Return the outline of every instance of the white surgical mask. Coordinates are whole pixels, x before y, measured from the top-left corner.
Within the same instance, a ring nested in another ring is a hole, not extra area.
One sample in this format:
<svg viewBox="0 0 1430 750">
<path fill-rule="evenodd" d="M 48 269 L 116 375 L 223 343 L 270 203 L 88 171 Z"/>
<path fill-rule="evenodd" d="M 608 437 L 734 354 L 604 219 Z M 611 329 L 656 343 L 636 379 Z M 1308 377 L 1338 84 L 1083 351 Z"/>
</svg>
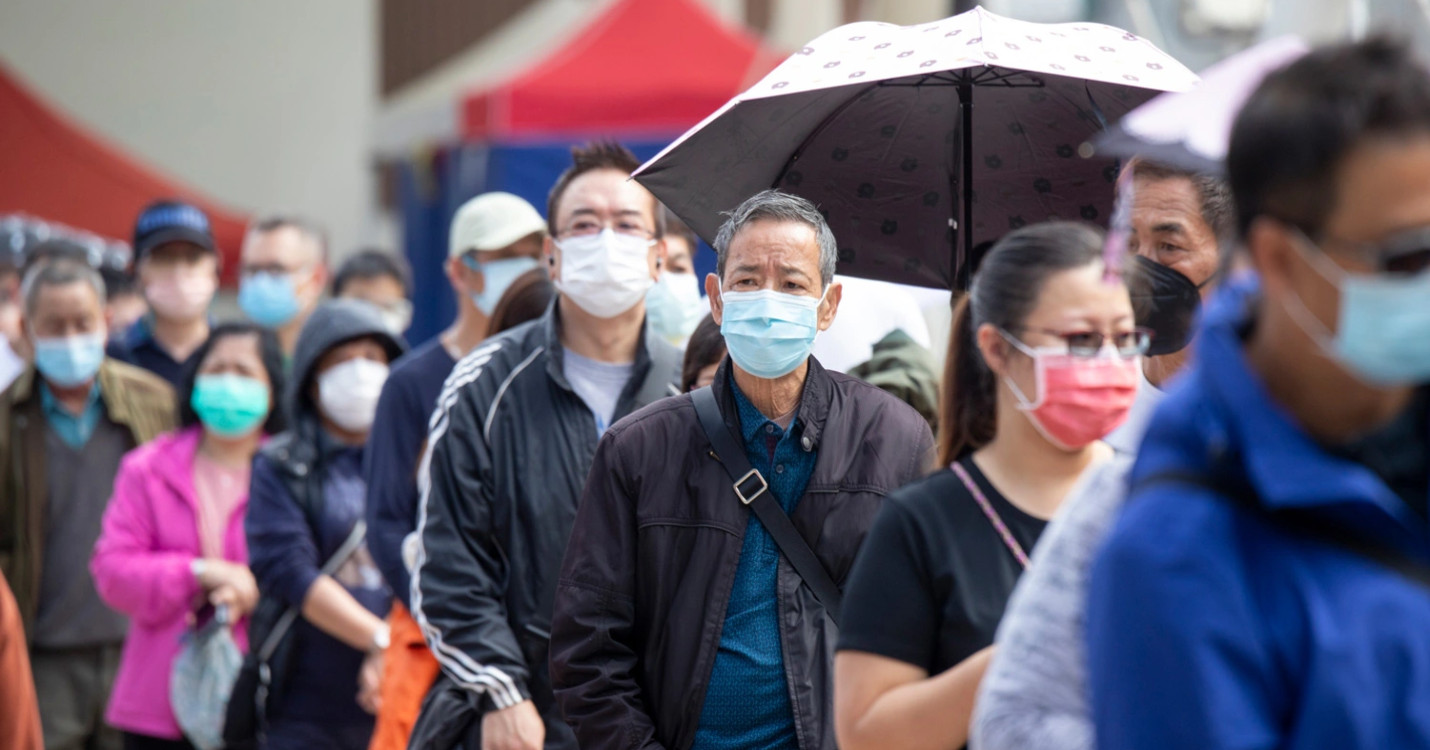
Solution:
<svg viewBox="0 0 1430 750">
<path fill-rule="evenodd" d="M 387 365 L 367 359 L 360 358 L 346 361 L 332 367 L 318 377 L 319 405 L 322 413 L 343 429 L 353 432 L 363 432 L 371 427 L 382 388 L 387 378 L 389 369 Z"/>
<path fill-rule="evenodd" d="M 555 283 L 557 289 L 582 309 L 598 318 L 613 318 L 629 310 L 641 301 L 654 282 L 651 275 L 648 253 L 655 240 L 617 233 L 607 227 L 597 234 L 571 237 L 556 242 L 562 251 L 560 277 Z"/>
</svg>

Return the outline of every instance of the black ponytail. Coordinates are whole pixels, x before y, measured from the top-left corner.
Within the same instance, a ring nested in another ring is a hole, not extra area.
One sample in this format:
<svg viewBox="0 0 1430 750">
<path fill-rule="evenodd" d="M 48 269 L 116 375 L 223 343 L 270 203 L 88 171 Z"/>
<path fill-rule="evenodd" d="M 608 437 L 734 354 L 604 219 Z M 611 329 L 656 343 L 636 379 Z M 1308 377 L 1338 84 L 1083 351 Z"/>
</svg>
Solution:
<svg viewBox="0 0 1430 750">
<path fill-rule="evenodd" d="M 977 342 L 978 329 L 987 323 L 1015 334 L 1035 307 L 1047 279 L 1056 273 L 1084 266 L 1102 258 L 1103 233 L 1092 225 L 1070 222 L 1052 222 L 1024 227 L 1003 237 L 984 255 L 967 292 L 956 304 L 946 360 L 940 407 L 938 451 L 940 466 L 945 466 L 993 441 L 997 431 L 996 379 L 984 359 Z"/>
</svg>

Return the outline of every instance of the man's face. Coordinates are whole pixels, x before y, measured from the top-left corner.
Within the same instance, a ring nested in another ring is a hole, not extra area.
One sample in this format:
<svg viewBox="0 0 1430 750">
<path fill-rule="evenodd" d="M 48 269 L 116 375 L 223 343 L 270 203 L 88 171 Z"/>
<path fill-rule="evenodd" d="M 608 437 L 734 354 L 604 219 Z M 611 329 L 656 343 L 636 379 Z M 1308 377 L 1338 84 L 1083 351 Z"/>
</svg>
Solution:
<svg viewBox="0 0 1430 750">
<path fill-rule="evenodd" d="M 186 319 L 201 316 L 205 314 L 217 288 L 218 264 L 214 253 L 187 242 L 169 242 L 149 250 L 138 263 L 136 269 L 140 290 L 155 314 L 165 318 Z"/>
<path fill-rule="evenodd" d="M 42 286 L 38 289 L 34 306 L 28 321 L 28 333 L 32 340 L 96 334 L 107 336 L 107 330 L 103 309 L 96 291 L 88 282 L 76 281 L 64 284 Z"/>
<path fill-rule="evenodd" d="M 544 234 L 535 233 L 502 248 L 484 251 L 471 250 L 463 255 L 451 258 L 448 265 L 448 274 L 459 292 L 463 294 L 480 294 L 486 290 L 486 277 L 480 269 L 483 263 L 514 258 L 539 258 L 542 251 Z"/>
<path fill-rule="evenodd" d="M 338 297 L 361 300 L 379 308 L 390 331 L 397 335 L 403 334 L 410 325 L 412 313 L 412 306 L 405 294 L 405 288 L 400 280 L 387 274 L 367 277 L 352 277 L 345 281 Z"/>
<path fill-rule="evenodd" d="M 694 249 L 685 238 L 670 234 L 666 239 L 666 259 L 663 270 L 673 273 L 694 273 L 693 259 Z"/>
<path fill-rule="evenodd" d="M 840 285 L 836 281 L 824 290 L 819 268 L 820 254 L 815 229 L 803 223 L 771 220 L 759 220 L 744 226 L 732 238 L 727 252 L 723 279 L 712 273 L 706 277 L 706 289 L 715 323 L 721 323 L 723 310 L 722 292 L 748 292 L 771 290 L 794 295 L 825 299 L 818 310 L 818 330 L 826 330 L 833 321 L 842 292 Z"/>
<path fill-rule="evenodd" d="M 656 231 L 655 202 L 651 193 L 617 169 L 597 169 L 582 174 L 571 181 L 556 206 L 556 222 L 557 236 L 547 243 L 552 279 L 561 279 L 561 252 L 557 242 L 571 236 L 597 233 L 606 228 L 621 233 L 653 239 Z M 657 279 L 659 263 L 665 251 L 664 241 L 651 244 L 648 258 L 652 280 Z"/>
<path fill-rule="evenodd" d="M 246 239 L 241 256 L 241 272 L 245 275 L 262 272 L 289 276 L 293 279 L 297 296 L 305 311 L 315 305 L 327 280 L 326 268 L 323 263 L 321 246 L 294 227 L 284 226 L 275 230 L 251 235 Z"/>
<path fill-rule="evenodd" d="M 1131 218 L 1132 232 L 1128 240 L 1130 251 L 1180 272 L 1196 285 L 1203 287 L 1203 296 L 1209 293 L 1211 287 L 1203 285 L 1215 275 L 1219 262 L 1218 242 L 1214 231 L 1203 217 L 1200 193 L 1190 178 L 1177 176 L 1164 178 L 1152 177 L 1137 177 L 1134 183 L 1135 196 Z"/>
<path fill-rule="evenodd" d="M 1301 302 L 1328 332 L 1337 332 L 1340 303 L 1339 274 L 1379 274 L 1374 246 L 1408 231 L 1430 226 L 1430 136 L 1422 135 L 1411 138 L 1371 140 L 1356 147 L 1345 157 L 1337 173 L 1333 210 L 1327 217 L 1316 247 L 1294 235 L 1294 231 L 1279 222 L 1258 220 L 1249 239 L 1267 297 L 1289 307 Z M 1263 245 L 1274 245 L 1275 252 L 1256 252 Z M 1325 265 L 1326 259 L 1340 269 L 1339 273 Z"/>
</svg>

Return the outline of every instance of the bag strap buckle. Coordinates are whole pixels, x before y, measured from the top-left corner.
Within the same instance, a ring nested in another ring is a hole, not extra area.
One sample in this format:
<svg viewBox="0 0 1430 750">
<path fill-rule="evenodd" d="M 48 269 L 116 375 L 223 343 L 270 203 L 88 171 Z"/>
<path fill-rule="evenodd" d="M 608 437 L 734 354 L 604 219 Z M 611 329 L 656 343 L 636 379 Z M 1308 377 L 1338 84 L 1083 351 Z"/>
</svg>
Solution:
<svg viewBox="0 0 1430 750">
<path fill-rule="evenodd" d="M 748 473 L 732 484 L 733 489 L 743 505 L 749 505 L 768 489 L 768 483 L 757 469 L 752 468 Z M 745 486 L 752 481 L 756 479 L 759 483 L 758 487 L 750 486 L 748 495 Z"/>
</svg>

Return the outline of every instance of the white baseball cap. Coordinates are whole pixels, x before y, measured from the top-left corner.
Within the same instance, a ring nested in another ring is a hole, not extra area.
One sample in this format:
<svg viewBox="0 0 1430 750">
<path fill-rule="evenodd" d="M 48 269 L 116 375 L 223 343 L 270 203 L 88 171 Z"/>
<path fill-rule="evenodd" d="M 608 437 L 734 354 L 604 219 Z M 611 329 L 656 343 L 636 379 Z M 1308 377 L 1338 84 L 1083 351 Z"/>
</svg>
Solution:
<svg viewBox="0 0 1430 750">
<path fill-rule="evenodd" d="M 490 192 L 478 196 L 463 204 L 454 215 L 450 230 L 449 257 L 455 257 L 472 250 L 488 251 L 501 249 L 531 234 L 546 231 L 546 222 L 532 205 L 517 195 L 505 192 Z"/>
</svg>

